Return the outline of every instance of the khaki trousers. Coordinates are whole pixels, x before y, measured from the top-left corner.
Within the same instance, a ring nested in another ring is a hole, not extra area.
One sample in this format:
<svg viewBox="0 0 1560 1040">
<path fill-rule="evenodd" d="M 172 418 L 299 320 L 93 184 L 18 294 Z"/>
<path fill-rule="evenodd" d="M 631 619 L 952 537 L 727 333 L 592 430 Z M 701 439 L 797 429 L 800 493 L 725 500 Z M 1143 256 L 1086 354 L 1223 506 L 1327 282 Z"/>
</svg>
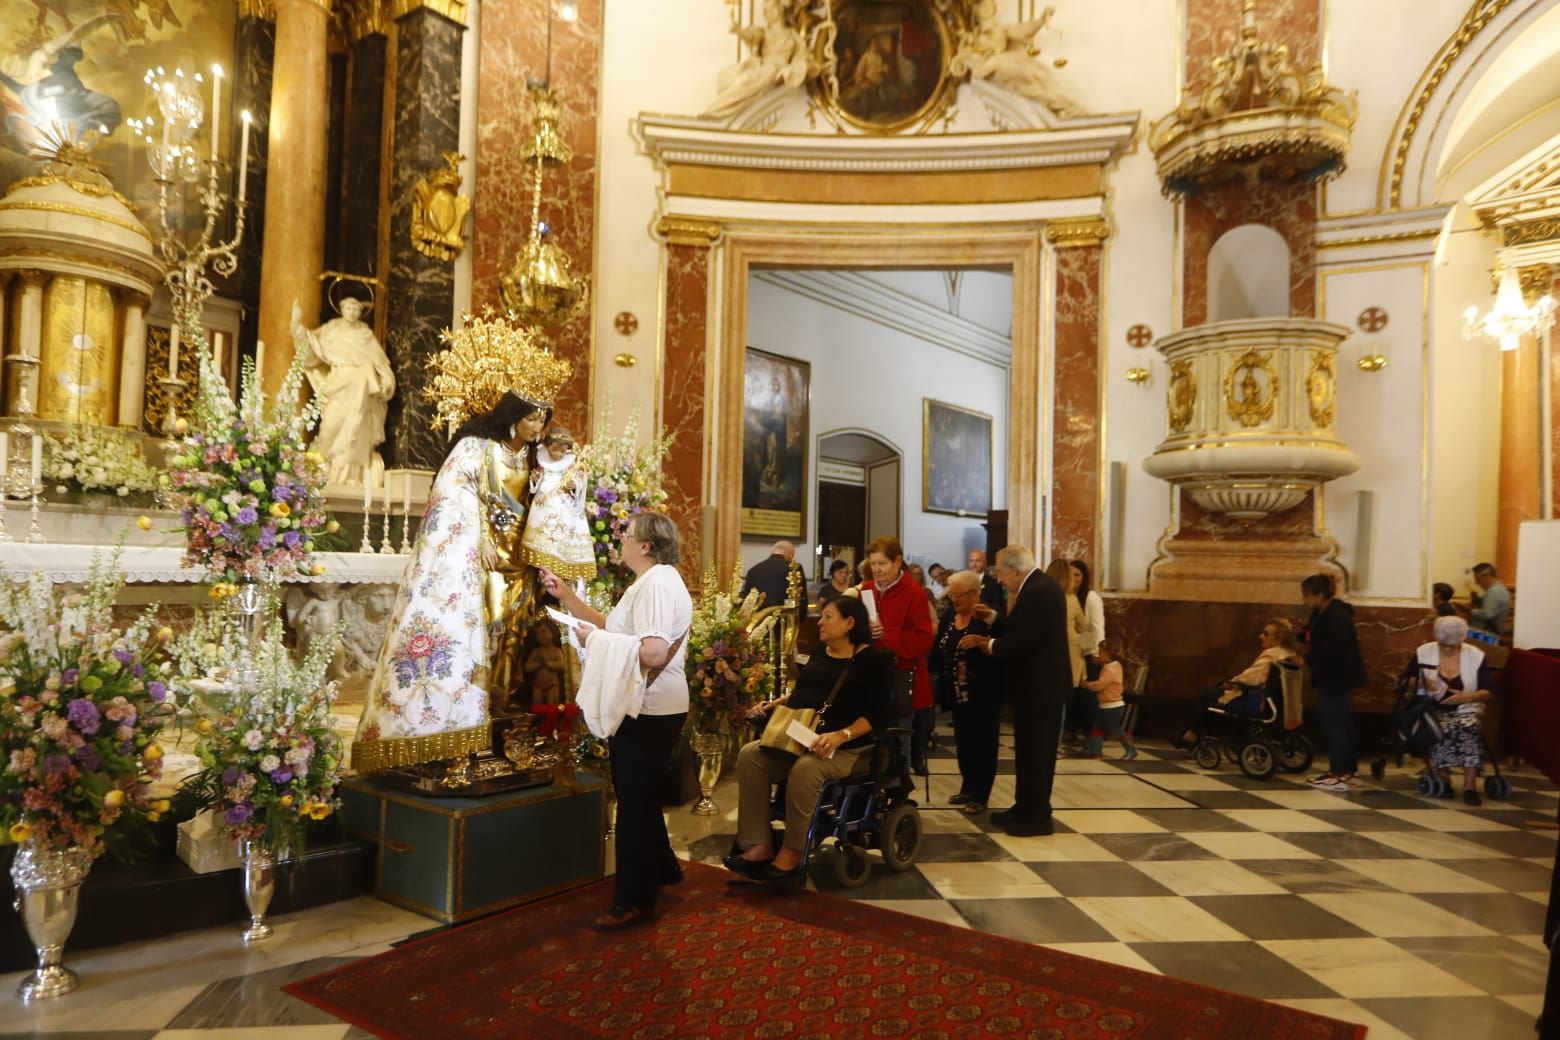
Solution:
<svg viewBox="0 0 1560 1040">
<path fill-rule="evenodd" d="M 784 847 L 801 853 L 805 848 L 807 831 L 825 781 L 867 772 L 871 762 L 864 753 L 868 748 L 842 748 L 832 758 L 823 759 L 809 753 L 797 756 L 776 749 L 764 747 L 754 740 L 744 746 L 739 754 L 736 771 L 739 788 L 738 844 L 744 850 L 770 841 L 769 812 L 773 784 L 786 781 L 786 809 Z"/>
</svg>

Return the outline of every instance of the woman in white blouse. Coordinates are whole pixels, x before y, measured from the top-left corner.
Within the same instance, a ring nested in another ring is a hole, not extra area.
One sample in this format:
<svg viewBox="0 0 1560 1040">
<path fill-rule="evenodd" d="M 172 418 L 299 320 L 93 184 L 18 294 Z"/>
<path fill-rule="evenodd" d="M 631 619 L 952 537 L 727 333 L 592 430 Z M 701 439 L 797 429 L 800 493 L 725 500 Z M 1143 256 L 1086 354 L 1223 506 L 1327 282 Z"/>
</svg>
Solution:
<svg viewBox="0 0 1560 1040">
<path fill-rule="evenodd" d="M 668 765 L 688 712 L 689 697 L 684 664 L 686 638 L 692 621 L 692 600 L 675 565 L 680 556 L 677 526 L 662 513 L 642 512 L 634 517 L 622 539 L 621 558 L 637 577 L 616 606 L 606 615 L 588 605 L 568 584 L 549 572 L 542 571 L 543 586 L 580 622 L 573 631 L 589 656 L 592 636 L 602 629 L 607 633 L 639 639 L 638 660 L 645 682 L 641 700 L 625 714 L 610 739 L 611 777 L 617 797 L 616 838 L 617 869 L 613 905 L 594 922 L 599 929 L 615 931 L 650 919 L 662 885 L 680 883 L 683 874 L 671 847 L 657 793 L 659 779 Z"/>
</svg>

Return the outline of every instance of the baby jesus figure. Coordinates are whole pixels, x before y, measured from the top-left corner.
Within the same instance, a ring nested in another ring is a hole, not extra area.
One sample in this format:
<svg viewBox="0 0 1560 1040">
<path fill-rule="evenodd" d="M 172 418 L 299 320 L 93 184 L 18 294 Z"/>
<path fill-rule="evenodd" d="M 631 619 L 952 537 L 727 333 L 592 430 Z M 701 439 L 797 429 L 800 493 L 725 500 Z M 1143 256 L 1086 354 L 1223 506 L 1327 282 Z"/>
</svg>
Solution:
<svg viewBox="0 0 1560 1040">
<path fill-rule="evenodd" d="M 532 500 L 522 540 L 522 555 L 526 563 L 549 571 L 568 581 L 587 581 L 596 575 L 595 550 L 585 513 L 586 476 L 578 466 L 572 437 L 566 429 L 555 427 L 549 431 L 537 452 L 537 462 L 531 473 Z"/>
</svg>

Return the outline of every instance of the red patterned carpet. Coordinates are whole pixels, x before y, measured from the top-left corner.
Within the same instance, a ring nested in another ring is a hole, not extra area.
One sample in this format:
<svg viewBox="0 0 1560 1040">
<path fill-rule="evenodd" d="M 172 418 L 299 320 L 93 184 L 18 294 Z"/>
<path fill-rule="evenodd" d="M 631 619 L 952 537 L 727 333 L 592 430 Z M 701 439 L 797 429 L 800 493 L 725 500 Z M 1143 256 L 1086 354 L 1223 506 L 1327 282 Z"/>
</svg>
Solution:
<svg viewBox="0 0 1560 1040">
<path fill-rule="evenodd" d="M 663 897 L 658 918 L 647 927 L 604 936 L 588 926 L 610 899 L 610 880 L 452 930 L 285 987 L 288 992 L 385 1038 L 409 1040 L 614 1037 L 636 1040 L 706 1037 L 807 1038 L 870 1037 L 941 1038 L 984 1036 L 1069 1040 L 1160 1038 L 1167 1040 L 1358 1040 L 1365 1028 L 1225 992 L 814 893 L 776 894 L 728 885 L 725 871 L 688 863 L 686 881 Z"/>
</svg>

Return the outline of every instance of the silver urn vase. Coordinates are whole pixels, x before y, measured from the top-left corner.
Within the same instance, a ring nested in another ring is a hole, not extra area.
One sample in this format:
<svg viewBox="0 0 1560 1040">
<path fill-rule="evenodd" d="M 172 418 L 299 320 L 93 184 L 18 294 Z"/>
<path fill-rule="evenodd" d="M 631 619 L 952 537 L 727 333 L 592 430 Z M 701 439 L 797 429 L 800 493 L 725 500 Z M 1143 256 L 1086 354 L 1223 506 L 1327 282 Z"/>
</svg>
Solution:
<svg viewBox="0 0 1560 1040">
<path fill-rule="evenodd" d="M 700 795 L 691 810 L 692 815 L 709 816 L 720 814 L 720 806 L 713 800 L 712 792 L 720 777 L 727 740 L 725 732 L 696 730 L 689 736 L 689 746 L 698 756 L 698 780 Z"/>
<path fill-rule="evenodd" d="M 37 953 L 39 967 L 22 980 L 18 988 L 19 999 L 24 1002 L 58 997 L 74 991 L 80 985 L 77 975 L 62 965 L 63 948 L 77 917 L 80 889 L 94 861 L 89 853 L 82 848 L 43 848 L 30 841 L 21 845 L 10 868 L 16 892 L 15 904 Z"/>
<path fill-rule="evenodd" d="M 250 924 L 242 937 L 245 944 L 253 944 L 269 938 L 273 935 L 273 928 L 265 922 L 265 915 L 274 893 L 277 855 L 256 840 L 241 840 L 240 855 L 246 906 L 251 916 Z"/>
</svg>

